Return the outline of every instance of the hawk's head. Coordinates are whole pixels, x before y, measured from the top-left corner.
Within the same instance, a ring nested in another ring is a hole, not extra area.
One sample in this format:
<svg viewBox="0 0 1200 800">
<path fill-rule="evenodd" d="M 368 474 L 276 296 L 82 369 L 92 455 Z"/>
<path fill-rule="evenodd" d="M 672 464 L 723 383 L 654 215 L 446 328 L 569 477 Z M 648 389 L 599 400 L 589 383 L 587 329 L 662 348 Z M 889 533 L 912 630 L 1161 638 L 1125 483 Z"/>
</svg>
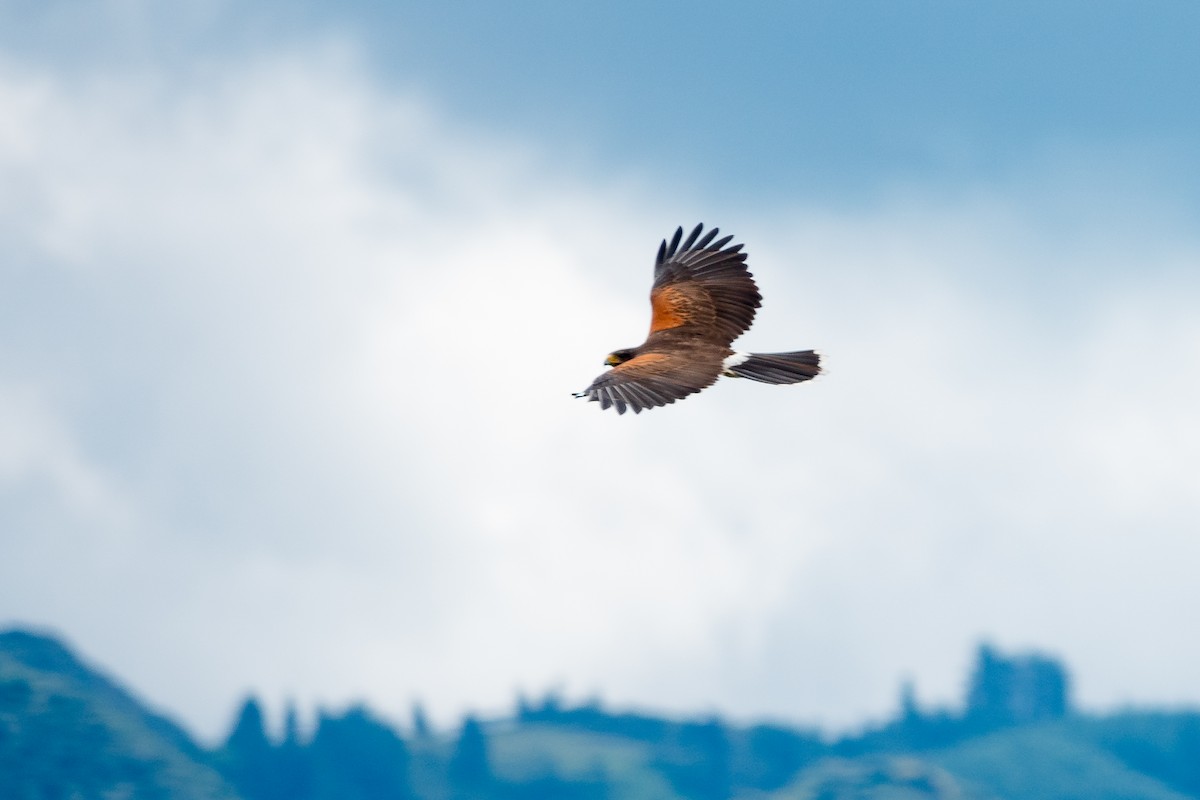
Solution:
<svg viewBox="0 0 1200 800">
<path fill-rule="evenodd" d="M 617 366 L 633 358 L 636 354 L 635 349 L 624 349 L 612 352 L 605 359 L 605 364 L 611 367 Z"/>
</svg>

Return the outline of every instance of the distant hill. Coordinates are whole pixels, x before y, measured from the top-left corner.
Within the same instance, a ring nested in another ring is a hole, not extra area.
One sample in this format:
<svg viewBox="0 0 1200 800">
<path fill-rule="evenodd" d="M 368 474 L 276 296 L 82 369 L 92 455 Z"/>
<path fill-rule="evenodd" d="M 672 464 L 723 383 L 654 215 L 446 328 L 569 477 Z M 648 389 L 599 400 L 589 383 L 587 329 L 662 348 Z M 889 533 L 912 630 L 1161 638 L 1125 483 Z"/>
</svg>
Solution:
<svg viewBox="0 0 1200 800">
<path fill-rule="evenodd" d="M 1070 709 L 1068 674 L 1055 660 L 1035 654 L 1010 657 L 981 646 L 961 711 L 919 709 L 906 688 L 895 720 L 835 741 L 815 731 L 776 725 L 736 726 L 718 718 L 671 719 L 643 713 L 613 713 L 596 703 L 568 706 L 553 694 L 536 703 L 521 700 L 513 717 L 488 721 L 468 717 L 456 731 L 433 732 L 419 713 L 407 738 L 362 706 L 320 715 L 313 734 L 301 737 L 291 711 L 278 741 L 267 736 L 261 705 L 247 698 L 225 743 L 212 752 L 198 748 L 181 728 L 143 708 L 131 695 L 76 658 L 55 638 L 22 631 L 0 633 L 0 800 L 588 800 L 1184 800 L 1200 798 L 1200 714 L 1193 712 L 1127 712 L 1100 717 L 1081 715 Z"/>
<path fill-rule="evenodd" d="M 235 790 L 206 762 L 208 757 L 178 726 L 150 712 L 125 691 L 83 663 L 55 638 L 23 631 L 0 632 L 0 798 L 27 800 L 125 798 L 170 798 L 174 800 L 240 800 Z"/>
<path fill-rule="evenodd" d="M 1111 729 L 1106 720 L 1075 718 L 1007 727 L 985 734 L 967 736 L 954 746 L 928 749 L 894 745 L 849 757 L 839 754 L 838 743 L 809 747 L 803 757 L 780 763 L 794 766 L 785 785 L 772 789 L 752 779 L 757 767 L 772 763 L 768 754 L 746 749 L 752 730 L 728 729 L 723 788 L 710 764 L 700 780 L 680 781 L 679 767 L 687 761 L 663 761 L 663 742 L 639 740 L 542 723 L 499 727 L 488 737 L 495 773 L 512 777 L 550 775 L 579 780 L 602 778 L 611 798 L 641 798 L 663 800 L 728 797 L 737 800 L 1186 800 L 1200 796 L 1168 785 L 1172 769 L 1200 769 L 1200 747 L 1175 748 L 1141 738 L 1125 738 L 1125 745 L 1141 744 L 1156 755 L 1158 776 L 1137 771 L 1102 742 L 1097 726 Z M 1161 715 L 1153 735 L 1161 740 L 1164 730 L 1178 727 L 1180 715 Z M 705 768 L 693 762 L 691 769 Z"/>
<path fill-rule="evenodd" d="M 1061 722 L 1019 727 L 971 740 L 951 749 L 930 754 L 928 760 L 975 786 L 986 788 L 993 796 L 1042 800 L 1072 800 L 1077 797 L 1092 800 L 1187 800 L 1191 796 L 1172 789 L 1157 779 L 1133 770 L 1112 753 L 1095 744 L 1086 731 L 1087 722 L 1069 720 Z"/>
</svg>

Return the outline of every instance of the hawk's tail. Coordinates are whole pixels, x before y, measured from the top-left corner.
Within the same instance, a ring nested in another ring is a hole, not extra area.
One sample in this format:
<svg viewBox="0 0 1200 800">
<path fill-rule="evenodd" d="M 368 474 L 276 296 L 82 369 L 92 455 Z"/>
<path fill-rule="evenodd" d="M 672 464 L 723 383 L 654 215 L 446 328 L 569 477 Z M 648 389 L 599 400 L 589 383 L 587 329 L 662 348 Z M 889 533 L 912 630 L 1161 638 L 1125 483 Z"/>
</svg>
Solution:
<svg viewBox="0 0 1200 800">
<path fill-rule="evenodd" d="M 809 380 L 817 376 L 821 371 L 819 354 L 811 350 L 802 351 L 766 354 L 735 354 L 726 361 L 725 374 L 735 377 L 742 377 L 769 384 L 791 384 Z"/>
</svg>

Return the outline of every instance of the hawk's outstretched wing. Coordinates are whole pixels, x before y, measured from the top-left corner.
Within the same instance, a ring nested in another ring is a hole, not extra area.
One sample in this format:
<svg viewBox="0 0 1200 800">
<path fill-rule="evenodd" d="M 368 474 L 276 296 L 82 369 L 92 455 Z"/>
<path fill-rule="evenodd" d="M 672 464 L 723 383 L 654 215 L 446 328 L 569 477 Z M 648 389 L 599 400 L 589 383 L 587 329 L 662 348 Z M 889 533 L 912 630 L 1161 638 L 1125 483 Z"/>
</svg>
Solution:
<svg viewBox="0 0 1200 800">
<path fill-rule="evenodd" d="M 641 354 L 598 376 L 589 387 L 575 396 L 600 402 L 602 410 L 614 406 L 621 415 L 628 408 L 639 414 L 642 409 L 667 405 L 709 386 L 717 380 L 722 368 L 722 359 L 715 349 L 711 355 L 701 355 L 685 350 L 681 352 L 650 352 Z"/>
<path fill-rule="evenodd" d="M 718 228 L 705 233 L 703 225 L 697 225 L 685 239 L 680 227 L 669 242 L 664 239 L 656 256 L 654 281 L 651 293 L 652 316 L 650 333 L 641 345 L 611 352 L 604 362 L 614 368 L 596 378 L 587 389 L 574 395 L 599 402 L 603 409 L 614 408 L 621 414 L 630 408 L 635 412 L 669 404 L 709 387 L 722 374 L 749 378 L 767 383 L 794 383 L 810 379 L 820 372 L 819 357 L 811 351 L 765 354 L 735 353 L 729 346 L 751 326 L 762 298 L 749 270 L 740 244 L 730 246 L 731 236 L 717 240 Z"/>
<path fill-rule="evenodd" d="M 733 237 L 729 236 L 713 242 L 720 229 L 714 228 L 700 239 L 703 225 L 698 225 L 680 246 L 683 230 L 678 228 L 669 245 L 664 239 L 656 257 L 655 278 L 651 294 L 652 316 L 650 332 L 672 330 L 728 345 L 750 327 L 762 298 L 752 277 L 745 266 L 746 254 L 741 252 L 742 244 L 726 247 Z"/>
</svg>

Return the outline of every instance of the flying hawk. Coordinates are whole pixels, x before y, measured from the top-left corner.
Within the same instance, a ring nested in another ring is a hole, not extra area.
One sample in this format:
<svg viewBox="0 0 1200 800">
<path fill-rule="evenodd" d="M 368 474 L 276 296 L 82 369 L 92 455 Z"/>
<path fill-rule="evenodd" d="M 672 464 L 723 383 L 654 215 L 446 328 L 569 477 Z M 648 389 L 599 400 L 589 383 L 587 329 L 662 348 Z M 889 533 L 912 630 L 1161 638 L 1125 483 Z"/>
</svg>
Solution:
<svg viewBox="0 0 1200 800">
<path fill-rule="evenodd" d="M 821 372 L 819 355 L 811 350 L 766 354 L 735 352 L 729 345 L 750 327 L 762 298 L 746 265 L 741 243 L 727 247 L 732 235 L 714 241 L 720 229 L 714 228 L 701 238 L 703 224 L 697 226 L 682 244 L 683 228 L 677 229 L 669 245 L 664 239 L 657 253 L 651 298 L 652 314 L 649 337 L 638 347 L 613 351 L 604 362 L 613 369 L 597 377 L 587 389 L 573 395 L 599 402 L 603 410 L 613 406 L 621 414 L 669 404 L 712 385 L 720 376 L 742 377 L 770 384 L 791 384 L 811 379 Z"/>
</svg>

